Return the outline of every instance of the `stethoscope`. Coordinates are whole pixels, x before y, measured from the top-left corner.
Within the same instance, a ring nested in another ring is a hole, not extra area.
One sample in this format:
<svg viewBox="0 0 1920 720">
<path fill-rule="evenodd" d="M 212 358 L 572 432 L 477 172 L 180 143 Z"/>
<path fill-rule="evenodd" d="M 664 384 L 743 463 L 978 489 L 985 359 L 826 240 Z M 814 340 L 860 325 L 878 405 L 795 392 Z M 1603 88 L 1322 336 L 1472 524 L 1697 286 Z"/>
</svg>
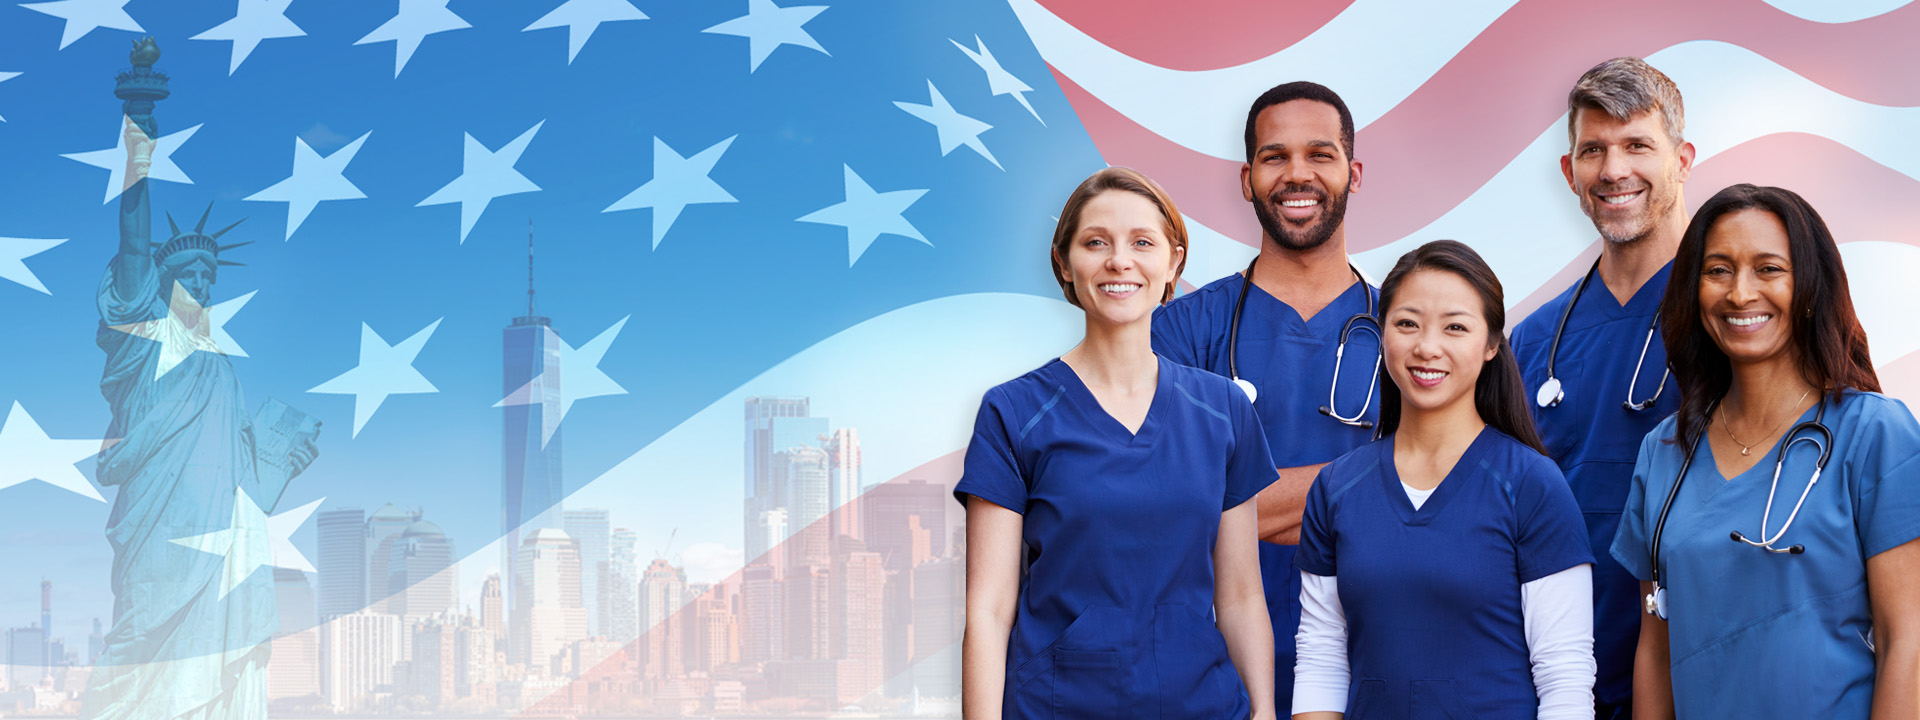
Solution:
<svg viewBox="0 0 1920 720">
<path fill-rule="evenodd" d="M 1336 349 L 1335 364 L 1328 404 L 1320 407 L 1318 411 L 1346 425 L 1366 429 L 1374 428 L 1374 423 L 1364 419 L 1373 399 L 1384 360 L 1377 357 L 1372 379 L 1369 383 L 1367 396 L 1362 408 L 1352 417 L 1341 416 L 1334 408 L 1341 363 L 1349 336 L 1356 328 L 1375 334 L 1377 342 L 1382 339 L 1375 314 L 1374 297 L 1357 269 L 1349 263 L 1349 268 L 1357 282 L 1361 284 L 1366 303 L 1366 312 L 1349 317 L 1343 326 Z M 1257 256 L 1245 272 L 1243 284 L 1231 315 L 1228 350 L 1229 370 L 1231 381 L 1246 393 L 1250 401 L 1257 400 L 1257 391 L 1253 384 L 1239 376 L 1237 370 L 1237 337 L 1244 306 L 1251 288 L 1254 284 L 1254 271 L 1257 261 Z"/>
<path fill-rule="evenodd" d="M 1557 406 L 1565 396 L 1562 384 L 1554 372 L 1557 350 L 1570 315 L 1597 271 L 1598 260 L 1577 286 L 1572 297 L 1560 316 L 1549 350 L 1547 369 L 1548 376 L 1537 391 L 1536 402 L 1539 407 L 1548 408 Z M 1643 411 L 1656 403 L 1670 374 L 1670 368 L 1665 368 L 1661 381 L 1653 396 L 1643 401 L 1634 401 L 1638 379 L 1659 321 L 1657 312 L 1648 328 L 1640 357 L 1637 362 L 1623 406 L 1630 411 Z"/>
<path fill-rule="evenodd" d="M 1818 402 L 1815 419 L 1792 426 L 1776 453 L 1776 465 L 1762 521 L 1760 540 L 1749 539 L 1737 530 L 1730 533 L 1730 539 L 1774 553 L 1800 555 L 1807 549 L 1799 543 L 1783 549 L 1774 546 L 1791 526 L 1823 471 L 1830 457 L 1833 441 L 1832 431 L 1823 423 L 1826 401 L 1823 396 Z M 1787 451 L 1797 442 L 1811 442 L 1819 451 L 1818 461 L 1809 481 L 1779 532 L 1769 535 L 1770 515 Z M 1662 506 L 1649 546 L 1653 592 L 1644 597 L 1645 612 L 1667 620 L 1665 591 L 1660 562 L 1660 550 L 1663 532 L 1671 508 L 1690 467 L 1699 439 L 1705 435 L 1714 407 L 1710 406 L 1702 419 L 1702 423 L 1694 438 L 1686 444 L 1686 451 L 1673 484 Z"/>
</svg>

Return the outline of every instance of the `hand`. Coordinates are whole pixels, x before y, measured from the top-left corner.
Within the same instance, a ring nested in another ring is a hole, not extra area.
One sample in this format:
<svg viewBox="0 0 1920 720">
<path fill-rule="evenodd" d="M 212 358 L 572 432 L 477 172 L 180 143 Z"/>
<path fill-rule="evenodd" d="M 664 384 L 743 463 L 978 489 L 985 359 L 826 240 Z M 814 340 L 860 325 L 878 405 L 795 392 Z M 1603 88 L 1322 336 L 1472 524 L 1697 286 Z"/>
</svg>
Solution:
<svg viewBox="0 0 1920 720">
<path fill-rule="evenodd" d="M 123 116 L 123 136 L 128 153 L 128 170 L 126 182 L 130 185 L 149 176 L 151 157 L 156 143 L 132 116 Z M 144 119 L 151 123 L 151 117 L 147 115 Z"/>
<path fill-rule="evenodd" d="M 321 431 L 317 426 L 311 434 L 304 435 L 290 453 L 290 458 L 293 465 L 292 470 L 292 476 L 298 476 L 316 459 L 318 454 L 317 439 Z"/>
</svg>

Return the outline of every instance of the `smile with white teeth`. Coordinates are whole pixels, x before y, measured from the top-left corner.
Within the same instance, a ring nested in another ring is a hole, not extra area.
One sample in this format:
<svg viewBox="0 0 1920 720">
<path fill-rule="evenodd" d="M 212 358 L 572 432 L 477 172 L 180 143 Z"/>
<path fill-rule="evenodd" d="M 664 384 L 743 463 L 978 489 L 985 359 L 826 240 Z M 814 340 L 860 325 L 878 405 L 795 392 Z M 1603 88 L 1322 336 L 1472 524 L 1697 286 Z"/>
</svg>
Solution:
<svg viewBox="0 0 1920 720">
<path fill-rule="evenodd" d="M 1129 292 L 1139 289 L 1142 285 L 1135 283 L 1105 283 L 1098 286 L 1103 292 L 1114 293 L 1116 294 Z"/>
<path fill-rule="evenodd" d="M 1628 203 L 1646 191 L 1644 189 L 1627 193 L 1615 195 L 1600 195 L 1601 199 L 1604 203 L 1612 205 L 1619 205 Z"/>
<path fill-rule="evenodd" d="M 1725 318 L 1727 323 L 1736 327 L 1747 327 L 1759 324 L 1772 319 L 1773 315 L 1761 315 L 1750 317 L 1734 317 L 1730 316 Z"/>
<path fill-rule="evenodd" d="M 1449 373 L 1443 371 L 1421 370 L 1412 370 L 1411 373 L 1417 379 L 1428 381 L 1434 381 L 1444 377 Z"/>
<path fill-rule="evenodd" d="M 1303 199 L 1299 200 L 1286 200 L 1281 203 L 1284 207 L 1300 208 L 1316 206 L 1319 202 L 1317 199 Z"/>
</svg>

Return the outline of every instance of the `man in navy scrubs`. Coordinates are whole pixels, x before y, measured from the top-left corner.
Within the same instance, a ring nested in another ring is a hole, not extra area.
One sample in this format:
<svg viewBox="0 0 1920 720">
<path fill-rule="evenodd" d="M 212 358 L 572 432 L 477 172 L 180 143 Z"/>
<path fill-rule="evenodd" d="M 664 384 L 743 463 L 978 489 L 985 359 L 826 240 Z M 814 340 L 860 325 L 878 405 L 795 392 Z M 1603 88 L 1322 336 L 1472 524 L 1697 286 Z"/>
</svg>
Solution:
<svg viewBox="0 0 1920 720">
<path fill-rule="evenodd" d="M 1570 152 L 1560 160 L 1568 185 L 1601 236 L 1601 253 L 1595 267 L 1516 326 L 1510 337 L 1545 445 L 1565 475 L 1584 514 L 1594 554 L 1594 646 L 1598 670 L 1595 691 L 1597 719 L 1626 718 L 1631 716 L 1632 670 L 1641 614 L 1639 583 L 1606 552 L 1616 535 L 1641 439 L 1677 407 L 1680 393 L 1666 373 L 1667 355 L 1655 324 L 1671 265 L 1689 218 L 1682 191 L 1696 152 L 1684 139 L 1684 110 L 1680 92 L 1669 78 L 1636 57 L 1609 59 L 1584 73 L 1568 96 Z"/>
<path fill-rule="evenodd" d="M 1349 194 L 1360 189 L 1363 165 L 1353 159 L 1354 123 L 1345 103 L 1333 91 L 1312 82 L 1294 82 L 1272 88 L 1254 102 L 1246 119 L 1246 161 L 1241 172 L 1241 189 L 1262 226 L 1261 248 L 1250 270 L 1214 281 L 1158 310 L 1151 325 L 1155 352 L 1175 362 L 1245 381 L 1254 389 L 1254 405 L 1279 471 L 1279 479 L 1257 495 L 1262 575 L 1275 638 L 1275 707 L 1291 708 L 1295 634 L 1299 616 L 1299 573 L 1293 562 L 1307 490 L 1321 466 L 1370 440 L 1379 405 L 1374 390 L 1380 345 L 1371 323 L 1351 333 L 1335 388 L 1336 350 L 1351 319 L 1372 310 L 1378 291 L 1367 285 L 1349 263 L 1343 222 Z"/>
</svg>

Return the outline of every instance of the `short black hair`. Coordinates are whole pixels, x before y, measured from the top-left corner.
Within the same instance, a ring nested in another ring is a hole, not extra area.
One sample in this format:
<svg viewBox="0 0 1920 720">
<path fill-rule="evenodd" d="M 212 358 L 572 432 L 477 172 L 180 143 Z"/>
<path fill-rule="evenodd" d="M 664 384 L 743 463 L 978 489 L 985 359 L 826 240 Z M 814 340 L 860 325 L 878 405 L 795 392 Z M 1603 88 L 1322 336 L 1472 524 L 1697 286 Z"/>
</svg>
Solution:
<svg viewBox="0 0 1920 720">
<path fill-rule="evenodd" d="M 1354 156 L 1355 127 L 1352 115 L 1344 101 L 1332 90 L 1320 84 L 1306 81 L 1296 81 L 1275 86 L 1264 93 L 1255 100 L 1248 112 L 1245 129 L 1245 145 L 1247 162 L 1252 163 L 1256 148 L 1256 125 L 1259 114 L 1269 107 L 1296 100 L 1310 100 L 1327 104 L 1336 110 L 1340 118 L 1342 147 L 1350 162 Z"/>
</svg>

